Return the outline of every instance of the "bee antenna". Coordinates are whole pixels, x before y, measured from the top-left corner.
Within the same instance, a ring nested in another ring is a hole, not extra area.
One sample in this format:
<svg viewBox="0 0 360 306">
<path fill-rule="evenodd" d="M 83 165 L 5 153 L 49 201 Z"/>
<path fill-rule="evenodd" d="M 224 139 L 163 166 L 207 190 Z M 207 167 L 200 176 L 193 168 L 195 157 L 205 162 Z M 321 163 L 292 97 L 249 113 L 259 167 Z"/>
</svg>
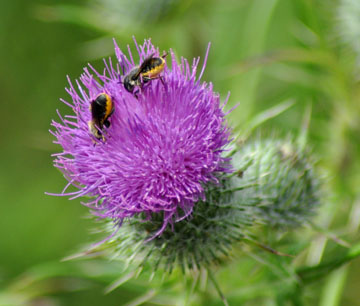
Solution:
<svg viewBox="0 0 360 306">
<path fill-rule="evenodd" d="M 161 56 L 163 59 L 166 58 L 166 57 L 168 54 L 167 50 L 166 52 L 165 50 L 162 56 Z"/>
</svg>

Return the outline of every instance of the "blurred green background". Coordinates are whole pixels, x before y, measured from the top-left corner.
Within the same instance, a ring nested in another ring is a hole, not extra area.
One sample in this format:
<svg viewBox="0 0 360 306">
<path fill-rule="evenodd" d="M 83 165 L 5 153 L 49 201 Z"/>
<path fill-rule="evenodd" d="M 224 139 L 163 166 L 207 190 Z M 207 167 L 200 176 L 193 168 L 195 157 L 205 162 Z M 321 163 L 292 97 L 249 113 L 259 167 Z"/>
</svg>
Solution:
<svg viewBox="0 0 360 306">
<path fill-rule="evenodd" d="M 177 55 L 190 58 L 204 55 L 208 42 L 212 43 L 204 80 L 213 82 L 215 90 L 224 98 L 231 91 L 228 108 L 241 103 L 228 117 L 237 132 L 256 114 L 287 100 L 295 101 L 294 106 L 262 126 L 262 135 L 299 133 L 305 113 L 311 111 L 308 143 L 317 158 L 320 171 L 328 176 L 325 202 L 316 220 L 318 224 L 352 244 L 359 242 L 360 204 L 360 72 L 360 2 L 356 0 L 317 1 L 313 0 L 230 0 L 226 1 L 174 0 L 114 0 L 80 1 L 20 0 L 0 2 L 0 78 L 2 131 L 1 140 L 0 271 L 0 305 L 125 305 L 148 291 L 152 284 L 126 286 L 105 295 L 104 288 L 112 281 L 121 276 L 121 266 L 118 273 L 114 264 L 91 262 L 78 273 L 74 272 L 79 266 L 59 262 L 62 258 L 75 252 L 79 246 L 94 241 L 92 221 L 86 218 L 88 210 L 76 200 L 69 202 L 67 198 L 46 196 L 44 192 L 61 192 L 66 182 L 52 165 L 51 154 L 60 151 L 48 132 L 51 120 L 57 118 L 56 108 L 63 114 L 70 111 L 58 98 L 69 99 L 64 89 L 67 85 L 66 74 L 73 80 L 78 77 L 88 62 L 101 70 L 103 57 L 113 56 L 113 36 L 123 49 L 132 42 L 132 34 L 140 43 L 148 37 L 163 50 L 172 48 Z M 283 305 L 279 295 L 282 289 L 266 291 L 261 287 L 246 288 L 247 278 L 268 280 L 264 272 L 256 274 L 257 261 L 245 255 L 246 259 L 238 258 L 220 272 L 221 285 L 231 305 Z M 360 263 L 359 259 L 310 285 L 304 284 L 302 291 L 304 305 L 360 305 Z M 307 235 L 311 239 L 302 263 L 309 265 L 316 264 L 339 252 L 339 247 L 319 233 L 311 233 L 306 229 L 298 235 Z M 145 305 L 184 305 L 183 299 L 177 296 L 178 289 L 157 300 L 149 298 Z M 209 288 L 189 305 L 222 305 L 216 294 L 205 295 Z M 252 261 L 253 271 L 246 268 L 247 261 Z"/>
</svg>

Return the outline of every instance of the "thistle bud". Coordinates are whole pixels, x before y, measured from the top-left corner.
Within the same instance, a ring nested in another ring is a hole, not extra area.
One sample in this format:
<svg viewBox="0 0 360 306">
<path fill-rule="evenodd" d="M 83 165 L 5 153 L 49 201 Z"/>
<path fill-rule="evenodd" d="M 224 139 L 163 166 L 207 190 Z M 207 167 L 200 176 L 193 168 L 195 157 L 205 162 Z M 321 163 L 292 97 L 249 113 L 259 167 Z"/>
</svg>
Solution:
<svg viewBox="0 0 360 306">
<path fill-rule="evenodd" d="M 266 140 L 258 140 L 244 144 L 242 148 L 236 153 L 233 159 L 234 166 L 239 169 L 246 169 L 241 171 L 241 180 L 244 184 L 256 182 L 253 187 L 237 193 L 237 197 L 241 198 L 243 202 L 247 202 L 256 201 L 262 203 L 254 208 L 258 219 L 271 226 L 277 228 L 294 228 L 303 225 L 310 217 L 314 215 L 316 209 L 319 205 L 319 182 L 314 172 L 314 166 L 308 154 L 305 150 L 300 150 L 295 143 L 289 140 L 268 139 Z"/>
</svg>

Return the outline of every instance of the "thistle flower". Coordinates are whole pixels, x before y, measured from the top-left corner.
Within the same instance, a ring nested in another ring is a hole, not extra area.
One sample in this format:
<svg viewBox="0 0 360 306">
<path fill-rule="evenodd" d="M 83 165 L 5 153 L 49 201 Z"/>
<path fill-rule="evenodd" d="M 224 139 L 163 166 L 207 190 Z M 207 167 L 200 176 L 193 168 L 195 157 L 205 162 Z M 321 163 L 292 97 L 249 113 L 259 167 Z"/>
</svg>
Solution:
<svg viewBox="0 0 360 306">
<path fill-rule="evenodd" d="M 303 150 L 298 149 L 295 143 L 289 140 L 271 139 L 264 140 L 258 139 L 258 140 L 244 144 L 234 156 L 233 161 L 234 166 L 239 169 L 245 169 L 241 174 L 241 181 L 245 184 L 250 184 L 257 181 L 256 186 L 237 192 L 235 196 L 241 201 L 250 202 L 261 202 L 261 204 L 253 207 L 258 219 L 275 228 L 294 228 L 303 224 L 313 216 L 320 203 L 319 181 L 314 172 L 314 166 L 307 152 Z"/>
<path fill-rule="evenodd" d="M 146 221 L 161 216 L 161 226 L 153 233 L 153 237 L 163 233 L 167 225 L 182 220 L 191 214 L 195 203 L 206 200 L 205 189 L 209 183 L 219 183 L 218 176 L 231 171 L 228 160 L 223 155 L 224 148 L 229 142 L 229 132 L 223 110 L 225 103 L 221 105 L 219 95 L 213 92 L 213 84 L 200 81 L 205 68 L 208 52 L 198 79 L 196 76 L 199 58 L 193 60 L 191 67 L 186 59 L 181 58 L 181 64 L 177 63 L 171 50 L 170 55 L 171 68 L 165 68 L 161 76 L 163 81 L 156 79 L 149 82 L 135 95 L 127 91 L 122 83 L 124 77 L 136 64 L 129 48 L 129 58 L 125 55 L 115 43 L 115 51 L 118 63 L 114 67 L 111 60 L 105 63 L 104 73 L 98 73 L 90 64 L 76 83 L 78 92 L 71 82 L 67 91 L 71 97 L 72 102 L 62 101 L 72 109 L 75 114 L 63 117 L 59 114 L 61 122 L 51 122 L 56 130 L 52 132 L 64 151 L 55 155 L 54 165 L 61 170 L 68 182 L 61 195 L 68 195 L 72 199 L 87 196 L 92 198 L 83 204 L 91 208 L 93 214 L 101 218 L 111 219 L 117 225 L 121 225 L 124 219 L 140 214 Z M 94 138 L 89 132 L 88 123 L 91 119 L 90 104 L 101 93 L 105 93 L 111 97 L 115 111 L 109 119 L 112 125 L 104 130 L 106 141 L 97 140 L 94 146 Z M 135 43 L 140 62 L 150 55 L 159 56 L 159 52 L 148 39 L 142 46 Z M 79 190 L 72 192 L 65 192 L 70 185 Z"/>
</svg>

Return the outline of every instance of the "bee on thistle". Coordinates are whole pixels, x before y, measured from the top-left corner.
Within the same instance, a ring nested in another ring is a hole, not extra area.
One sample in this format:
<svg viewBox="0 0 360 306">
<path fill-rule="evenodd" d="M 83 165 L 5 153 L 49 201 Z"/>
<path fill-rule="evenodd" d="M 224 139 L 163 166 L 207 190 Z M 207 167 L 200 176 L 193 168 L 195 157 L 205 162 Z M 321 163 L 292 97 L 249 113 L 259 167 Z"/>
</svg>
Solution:
<svg viewBox="0 0 360 306">
<path fill-rule="evenodd" d="M 114 110 L 114 105 L 112 99 L 108 94 L 104 93 L 100 93 L 90 104 L 90 108 L 92 119 L 88 123 L 89 130 L 95 138 L 105 140 L 103 133 L 103 126 L 109 129 L 110 125 L 109 117 L 113 114 Z"/>
<path fill-rule="evenodd" d="M 154 53 L 152 54 L 143 61 L 140 66 L 135 66 L 125 77 L 123 83 L 126 90 L 132 93 L 136 85 L 140 87 L 151 80 L 157 79 L 159 78 L 163 84 L 163 81 L 160 74 L 164 69 L 166 64 L 165 59 L 167 55 L 166 51 L 161 57 L 154 57 Z"/>
<path fill-rule="evenodd" d="M 133 72 L 133 57 L 130 51 L 128 58 L 115 43 L 115 52 L 118 62 L 115 68 L 110 61 L 106 64 L 104 73 L 86 69 L 77 83 L 78 92 L 70 81 L 68 91 L 71 101 L 64 101 L 67 105 L 71 105 L 74 115 L 71 123 L 68 117 L 60 117 L 60 121 L 51 123 L 55 129 L 53 133 L 64 152 L 56 155 L 54 163 L 70 182 L 69 187 L 76 179 L 78 190 L 71 194 L 71 198 L 89 196 L 88 200 L 85 204 L 99 218 L 107 219 L 116 227 L 120 226 L 127 220 L 138 217 L 147 221 L 156 218 L 157 222 L 149 228 L 149 236 L 153 238 L 159 236 L 169 227 L 192 214 L 194 206 L 206 198 L 208 185 L 218 182 L 221 173 L 227 174 L 232 172 L 232 168 L 227 157 L 223 153 L 231 141 L 230 132 L 223 108 L 227 100 L 222 102 L 218 93 L 214 92 L 212 84 L 201 81 L 208 55 L 207 51 L 200 74 L 195 74 L 199 70 L 197 60 L 191 66 L 185 58 L 179 64 L 170 52 L 171 67 L 165 69 L 166 54 L 158 57 L 157 48 L 147 39 L 142 46 L 135 43 L 139 58 L 143 59 Z M 108 144 L 95 147 L 88 138 L 90 134 L 94 135 L 95 141 L 102 141 L 105 137 Z M 141 90 L 146 81 L 152 90 L 143 90 L 138 100 L 136 96 L 136 90 Z M 150 82 L 161 75 L 166 81 L 165 87 L 161 82 Z M 111 120 L 111 139 L 105 136 Z M 88 95 L 95 92 L 99 94 L 89 101 Z M 127 74 L 119 81 L 119 77 L 126 67 Z M 67 195 L 66 188 L 60 195 Z"/>
</svg>

